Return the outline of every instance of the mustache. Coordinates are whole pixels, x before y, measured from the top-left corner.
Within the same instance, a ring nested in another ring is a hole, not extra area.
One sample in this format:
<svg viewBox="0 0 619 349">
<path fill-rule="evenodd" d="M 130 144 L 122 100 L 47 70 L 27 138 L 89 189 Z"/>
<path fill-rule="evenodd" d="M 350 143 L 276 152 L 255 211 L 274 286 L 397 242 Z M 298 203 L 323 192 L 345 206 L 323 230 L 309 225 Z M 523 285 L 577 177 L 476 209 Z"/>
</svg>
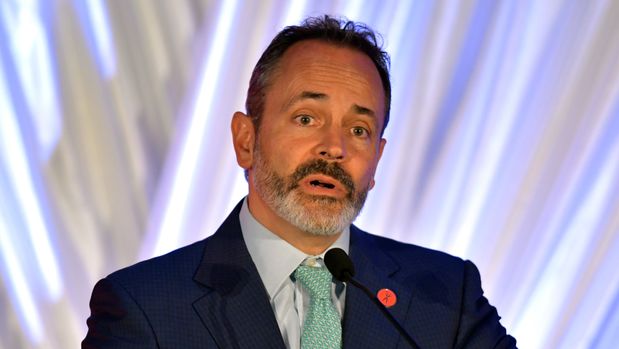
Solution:
<svg viewBox="0 0 619 349">
<path fill-rule="evenodd" d="M 308 161 L 298 166 L 295 171 L 291 176 L 291 182 L 289 190 L 295 189 L 300 181 L 307 176 L 311 174 L 323 174 L 331 177 L 339 181 L 351 193 L 355 193 L 355 186 L 352 178 L 345 170 L 341 168 L 339 164 L 334 162 L 330 162 L 320 159 Z"/>
</svg>

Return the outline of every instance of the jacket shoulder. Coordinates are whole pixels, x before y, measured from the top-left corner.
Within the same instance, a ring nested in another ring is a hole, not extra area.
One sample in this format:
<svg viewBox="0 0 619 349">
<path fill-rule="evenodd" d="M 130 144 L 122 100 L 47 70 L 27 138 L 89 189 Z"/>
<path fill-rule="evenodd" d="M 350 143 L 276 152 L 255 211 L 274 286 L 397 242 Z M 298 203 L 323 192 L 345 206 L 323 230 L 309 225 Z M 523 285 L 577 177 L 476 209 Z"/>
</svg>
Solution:
<svg viewBox="0 0 619 349">
<path fill-rule="evenodd" d="M 197 267 L 202 259 L 207 239 L 205 239 L 177 249 L 166 254 L 145 260 L 124 268 L 118 270 L 110 274 L 105 278 L 111 281 L 122 286 L 126 289 L 135 289 L 152 287 L 154 285 L 161 285 L 177 283 L 183 284 L 182 280 L 191 281 Z"/>
<path fill-rule="evenodd" d="M 398 241 L 385 237 L 371 234 L 354 227 L 354 234 L 359 240 L 363 240 L 362 244 L 373 250 L 382 252 L 387 255 L 399 265 L 404 266 L 408 265 L 415 266 L 416 269 L 422 269 L 427 268 L 443 270 L 452 270 L 461 272 L 464 267 L 465 261 L 462 259 L 444 252 L 421 246 Z"/>
</svg>

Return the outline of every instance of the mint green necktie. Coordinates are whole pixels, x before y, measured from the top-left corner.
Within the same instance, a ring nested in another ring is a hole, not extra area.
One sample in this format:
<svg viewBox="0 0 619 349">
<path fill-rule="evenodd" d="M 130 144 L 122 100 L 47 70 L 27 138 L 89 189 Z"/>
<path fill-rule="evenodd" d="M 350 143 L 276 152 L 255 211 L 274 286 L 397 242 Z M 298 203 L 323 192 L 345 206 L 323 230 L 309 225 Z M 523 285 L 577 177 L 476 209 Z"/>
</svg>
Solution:
<svg viewBox="0 0 619 349">
<path fill-rule="evenodd" d="M 306 314 L 302 330 L 301 341 L 301 349 L 337 349 L 341 348 L 342 336 L 341 322 L 337 311 L 331 300 L 331 286 L 332 276 L 326 268 L 320 267 L 312 267 L 304 265 L 300 265 L 295 271 L 294 276 L 308 292 L 310 296 L 310 304 L 309 309 Z"/>
</svg>

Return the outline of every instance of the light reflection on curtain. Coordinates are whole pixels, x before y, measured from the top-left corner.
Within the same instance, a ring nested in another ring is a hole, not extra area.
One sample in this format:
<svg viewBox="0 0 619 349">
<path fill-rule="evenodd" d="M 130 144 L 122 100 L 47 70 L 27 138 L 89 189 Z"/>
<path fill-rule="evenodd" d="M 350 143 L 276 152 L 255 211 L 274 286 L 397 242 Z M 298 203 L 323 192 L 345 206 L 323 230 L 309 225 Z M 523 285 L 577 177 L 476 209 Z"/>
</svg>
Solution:
<svg viewBox="0 0 619 349">
<path fill-rule="evenodd" d="M 228 128 L 232 112 L 242 110 L 251 68 L 273 35 L 285 25 L 298 23 L 304 16 L 330 13 L 365 22 L 383 34 L 387 50 L 392 54 L 393 118 L 385 135 L 388 141 L 373 190 L 357 224 L 374 233 L 446 251 L 474 261 L 480 269 L 486 293 L 502 315 L 502 321 L 523 348 L 613 348 L 619 340 L 619 44 L 619 4 L 615 1 L 287 1 L 39 0 L 0 2 L 0 302 L 4 320 L 0 324 L 0 348 L 72 348 L 84 336 L 90 291 L 97 280 L 113 270 L 210 235 L 246 190 L 246 182 L 234 159 Z"/>
</svg>

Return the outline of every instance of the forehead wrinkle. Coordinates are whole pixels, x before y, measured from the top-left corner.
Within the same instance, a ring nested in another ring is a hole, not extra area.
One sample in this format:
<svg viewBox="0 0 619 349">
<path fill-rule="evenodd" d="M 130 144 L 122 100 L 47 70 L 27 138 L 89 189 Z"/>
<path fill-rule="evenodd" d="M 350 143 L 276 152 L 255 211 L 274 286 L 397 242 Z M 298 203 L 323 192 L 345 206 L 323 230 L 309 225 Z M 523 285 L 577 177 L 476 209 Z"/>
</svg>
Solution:
<svg viewBox="0 0 619 349">
<path fill-rule="evenodd" d="M 347 82 L 351 85 L 363 85 L 368 86 L 370 82 L 365 74 L 359 74 L 359 70 L 350 64 L 340 64 L 336 62 L 325 60 L 316 60 L 314 57 L 308 56 L 297 57 L 293 62 L 285 62 L 282 66 L 279 73 L 283 76 L 287 75 L 291 76 L 295 76 L 294 80 L 301 78 L 308 78 L 308 72 L 310 72 L 309 80 L 317 82 L 323 81 L 326 82 Z"/>
<path fill-rule="evenodd" d="M 367 78 L 357 73 L 355 69 L 351 69 L 345 66 L 328 64 L 309 64 L 298 64 L 296 67 L 298 71 L 291 74 L 292 76 L 285 89 L 289 91 L 301 90 L 301 92 L 293 94 L 287 102 L 280 108 L 284 111 L 300 101 L 308 99 L 320 101 L 330 99 L 329 94 L 321 91 L 330 89 L 335 85 L 339 85 L 343 84 L 342 88 L 351 89 L 356 95 L 360 86 L 367 90 L 372 97 L 376 96 Z M 376 114 L 372 109 L 355 103 L 350 110 L 360 114 Z M 313 69 L 304 70 L 304 66 L 313 66 Z M 286 72 L 282 71 L 280 77 L 286 76 Z"/>
<path fill-rule="evenodd" d="M 359 74 L 356 70 L 344 65 L 322 64 L 313 71 L 311 77 L 315 80 L 322 81 L 327 83 L 332 82 L 343 82 L 351 86 L 368 86 L 369 82 L 366 77 Z"/>
</svg>

